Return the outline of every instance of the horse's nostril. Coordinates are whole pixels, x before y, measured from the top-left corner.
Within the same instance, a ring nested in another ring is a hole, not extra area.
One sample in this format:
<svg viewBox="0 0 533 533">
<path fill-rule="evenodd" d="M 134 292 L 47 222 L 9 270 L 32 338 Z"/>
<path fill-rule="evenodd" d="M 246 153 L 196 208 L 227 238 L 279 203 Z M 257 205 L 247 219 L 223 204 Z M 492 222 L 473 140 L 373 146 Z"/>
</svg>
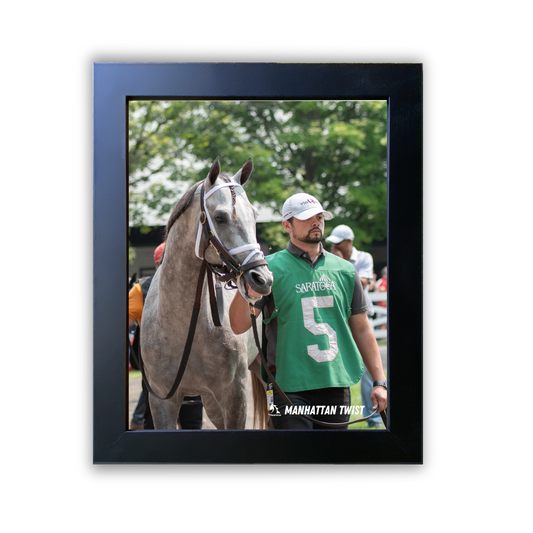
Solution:
<svg viewBox="0 0 533 533">
<path fill-rule="evenodd" d="M 252 272 L 251 275 L 252 278 L 255 283 L 259 286 L 263 286 L 265 285 L 265 281 L 264 277 L 260 274 L 256 272 Z"/>
</svg>

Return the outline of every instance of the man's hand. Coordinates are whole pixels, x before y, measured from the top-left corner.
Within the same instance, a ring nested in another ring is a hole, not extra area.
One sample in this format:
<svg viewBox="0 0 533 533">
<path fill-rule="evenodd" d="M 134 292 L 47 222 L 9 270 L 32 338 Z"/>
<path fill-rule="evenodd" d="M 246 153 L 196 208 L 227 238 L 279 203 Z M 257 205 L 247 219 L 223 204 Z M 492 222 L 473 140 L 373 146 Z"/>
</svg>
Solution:
<svg viewBox="0 0 533 533">
<path fill-rule="evenodd" d="M 248 294 L 251 298 L 258 299 L 262 297 L 263 295 L 252 290 L 248 283 L 245 282 L 246 289 Z"/>
<path fill-rule="evenodd" d="M 240 289 L 235 296 L 230 306 L 229 313 L 230 326 L 231 326 L 233 332 L 238 335 L 248 331 L 252 326 L 252 321 L 250 315 L 249 303 L 243 298 Z M 247 296 L 255 299 L 261 298 L 262 295 L 252 290 L 248 284 L 245 282 Z"/>
<path fill-rule="evenodd" d="M 380 412 L 387 408 L 387 390 L 382 386 L 380 385 L 373 388 L 371 393 L 372 409 L 373 410 L 378 406 L 378 412 Z"/>
<path fill-rule="evenodd" d="M 374 334 L 374 332 L 365 312 L 350 316 L 348 323 L 352 332 L 354 340 L 361 354 L 364 363 L 374 381 L 386 379 L 384 373 L 379 349 Z M 382 386 L 377 386 L 372 389 L 371 398 L 374 410 L 377 405 L 379 413 L 387 407 L 387 390 Z"/>
</svg>

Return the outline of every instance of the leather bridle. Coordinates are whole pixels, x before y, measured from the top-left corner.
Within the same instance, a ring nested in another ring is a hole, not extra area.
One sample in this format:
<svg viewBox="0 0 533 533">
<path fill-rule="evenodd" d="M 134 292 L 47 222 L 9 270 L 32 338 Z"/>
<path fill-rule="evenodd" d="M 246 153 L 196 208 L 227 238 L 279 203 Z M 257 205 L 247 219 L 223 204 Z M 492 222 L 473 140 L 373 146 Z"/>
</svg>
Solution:
<svg viewBox="0 0 533 533">
<path fill-rule="evenodd" d="M 259 244 L 257 242 L 244 245 L 228 250 L 223 246 L 219 239 L 215 228 L 208 211 L 205 206 L 205 201 L 211 194 L 224 187 L 229 187 L 242 186 L 234 182 L 227 182 L 211 188 L 207 194 L 204 192 L 204 183 L 202 183 L 200 198 L 201 212 L 196 244 L 195 248 L 197 256 L 205 262 L 210 270 L 217 278 L 220 282 L 230 283 L 230 288 L 237 288 L 233 281 L 239 278 L 247 271 L 259 266 L 268 264 L 264 257 Z M 215 251 L 223 263 L 222 265 L 214 265 L 208 262 L 205 257 L 205 253 L 209 246 L 213 247 Z M 242 253 L 247 251 L 250 252 L 242 264 L 237 262 L 234 255 Z M 201 240 L 200 237 L 202 233 L 207 244 L 204 249 L 201 258 L 198 252 Z M 254 256 L 260 254 L 260 259 L 254 261 L 250 261 Z"/>
</svg>

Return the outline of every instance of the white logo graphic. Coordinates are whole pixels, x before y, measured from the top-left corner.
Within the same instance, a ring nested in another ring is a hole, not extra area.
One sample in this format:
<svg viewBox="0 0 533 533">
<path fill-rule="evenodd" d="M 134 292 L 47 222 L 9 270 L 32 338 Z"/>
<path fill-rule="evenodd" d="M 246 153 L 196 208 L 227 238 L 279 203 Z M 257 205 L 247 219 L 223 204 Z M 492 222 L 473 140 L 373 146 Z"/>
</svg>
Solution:
<svg viewBox="0 0 533 533">
<path fill-rule="evenodd" d="M 364 406 L 357 406 L 353 405 L 349 406 L 340 405 L 342 406 L 332 405 L 325 406 L 323 405 L 294 405 L 292 406 L 285 406 L 285 415 L 304 415 L 308 416 L 321 415 L 358 415 L 363 414 Z"/>
<path fill-rule="evenodd" d="M 281 416 L 281 414 L 279 410 L 275 404 L 271 404 L 268 408 L 270 417 L 271 416 Z"/>
<path fill-rule="evenodd" d="M 309 282 L 295 285 L 296 293 L 306 293 L 310 291 L 317 291 L 336 290 L 335 283 L 328 278 L 324 273 L 317 282 Z"/>
</svg>

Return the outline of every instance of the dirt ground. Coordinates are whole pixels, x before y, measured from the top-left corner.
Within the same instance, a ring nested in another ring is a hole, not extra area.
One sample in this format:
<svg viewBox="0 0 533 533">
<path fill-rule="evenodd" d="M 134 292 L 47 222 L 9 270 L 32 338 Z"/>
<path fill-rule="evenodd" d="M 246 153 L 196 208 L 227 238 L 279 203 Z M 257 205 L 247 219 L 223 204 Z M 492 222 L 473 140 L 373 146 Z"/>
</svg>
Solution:
<svg viewBox="0 0 533 533">
<path fill-rule="evenodd" d="M 138 373 L 136 373 L 136 377 L 132 377 L 130 373 L 129 388 L 129 420 L 131 421 L 132 416 L 137 404 L 140 393 L 142 389 L 141 380 Z M 250 377 L 248 374 L 247 387 L 247 416 L 245 429 L 253 429 L 253 407 L 251 381 Z M 213 424 L 203 410 L 203 418 L 202 429 L 216 429 Z M 387 346 L 380 346 L 380 351 L 384 368 L 386 369 L 387 361 Z"/>
</svg>

